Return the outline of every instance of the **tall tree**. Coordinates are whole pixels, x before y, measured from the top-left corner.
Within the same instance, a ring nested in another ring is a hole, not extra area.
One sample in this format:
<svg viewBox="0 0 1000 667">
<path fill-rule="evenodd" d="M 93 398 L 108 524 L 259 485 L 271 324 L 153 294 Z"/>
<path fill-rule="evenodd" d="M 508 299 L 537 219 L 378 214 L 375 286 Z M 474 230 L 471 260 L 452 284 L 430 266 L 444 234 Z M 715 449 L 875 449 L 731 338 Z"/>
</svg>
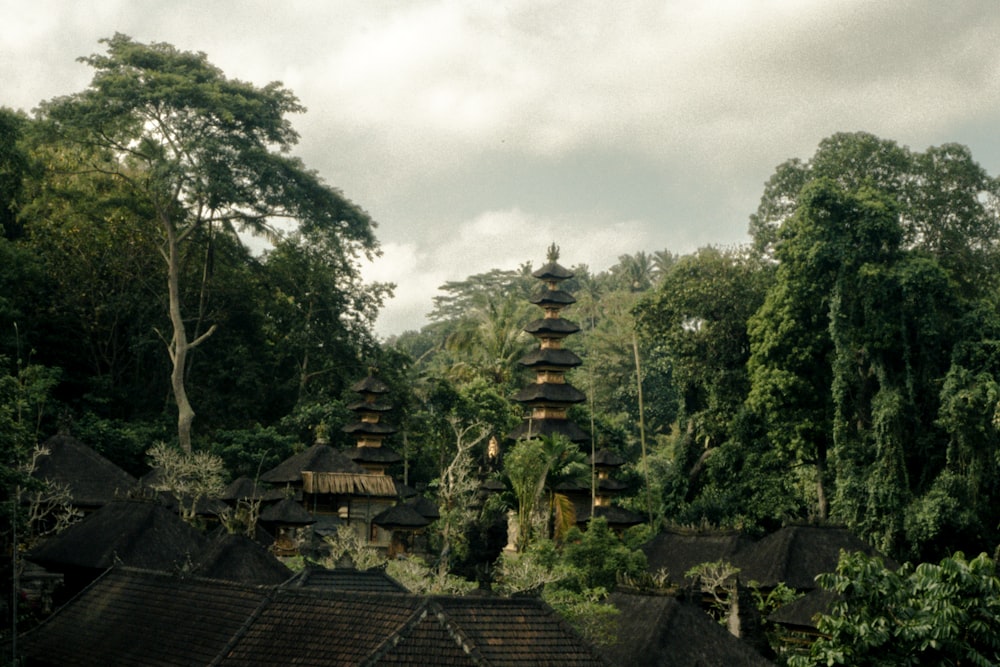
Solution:
<svg viewBox="0 0 1000 667">
<path fill-rule="evenodd" d="M 141 44 L 120 33 L 105 41 L 107 52 L 82 59 L 97 71 L 88 90 L 44 104 L 41 109 L 59 138 L 100 148 L 100 159 L 93 160 L 87 168 L 125 183 L 158 223 L 161 233 L 159 249 L 167 265 L 167 288 L 172 334 L 167 345 L 172 366 L 171 385 L 178 412 L 178 440 L 185 451 L 191 450 L 191 428 L 195 414 L 185 386 L 188 354 L 214 332 L 213 325 L 192 338 L 182 302 L 181 272 L 184 247 L 206 230 L 235 236 L 240 231 L 273 235 L 275 220 L 295 220 L 304 234 L 315 234 L 330 239 L 331 251 L 348 257 L 377 250 L 372 221 L 367 214 L 287 154 L 298 138 L 286 115 L 305 111 L 293 94 L 275 82 L 259 88 L 227 77 L 201 53 L 184 52 L 164 43 Z"/>
<path fill-rule="evenodd" d="M 796 214 L 782 229 L 782 242 L 777 249 L 778 265 L 775 282 L 759 311 L 750 320 L 751 355 L 748 364 L 751 377 L 750 406 L 765 418 L 771 441 L 799 461 L 816 466 L 817 512 L 824 519 L 828 513 L 827 458 L 833 444 L 835 407 L 831 393 L 834 377 L 833 367 L 836 350 L 830 335 L 831 310 L 837 308 L 845 281 L 854 277 L 866 253 L 886 243 L 898 247 L 898 240 L 879 239 L 872 219 L 884 220 L 873 205 L 845 196 L 836 184 L 822 179 L 803 190 Z M 854 255 L 855 243 L 861 244 L 860 255 Z"/>
</svg>

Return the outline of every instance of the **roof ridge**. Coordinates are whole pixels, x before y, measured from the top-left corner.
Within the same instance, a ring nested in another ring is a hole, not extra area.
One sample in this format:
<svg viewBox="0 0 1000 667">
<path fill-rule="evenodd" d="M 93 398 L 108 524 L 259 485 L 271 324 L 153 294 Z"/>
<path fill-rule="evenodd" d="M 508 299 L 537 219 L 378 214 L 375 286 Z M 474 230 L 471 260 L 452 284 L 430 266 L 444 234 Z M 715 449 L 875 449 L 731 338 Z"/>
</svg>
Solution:
<svg viewBox="0 0 1000 667">
<path fill-rule="evenodd" d="M 462 634 L 459 628 L 454 628 L 442 618 L 443 612 L 440 605 L 428 598 L 424 598 L 409 617 L 394 631 L 390 634 L 371 651 L 364 660 L 359 663 L 359 667 L 367 667 L 375 665 L 401 642 L 410 636 L 425 619 L 436 620 L 456 643 L 462 649 L 472 658 L 474 663 L 489 667 L 488 663 L 480 657 L 475 649 L 466 645 L 472 642 L 464 641 L 462 637 L 456 637 L 456 634 Z"/>
<path fill-rule="evenodd" d="M 256 623 L 265 609 L 270 605 L 281 590 L 279 586 L 269 586 L 261 589 L 263 594 L 260 601 L 241 626 L 233 634 L 226 643 L 209 664 L 208 667 L 215 667 L 221 663 L 233 650 L 237 645 L 245 636 L 250 628 Z"/>
<path fill-rule="evenodd" d="M 446 609 L 442 606 L 438 600 L 431 600 L 429 606 L 435 609 L 435 616 L 437 620 L 446 631 L 456 642 L 459 646 L 470 658 L 474 664 L 488 666 L 491 664 L 483 655 L 479 648 L 476 644 L 454 619 L 448 614 Z"/>
</svg>

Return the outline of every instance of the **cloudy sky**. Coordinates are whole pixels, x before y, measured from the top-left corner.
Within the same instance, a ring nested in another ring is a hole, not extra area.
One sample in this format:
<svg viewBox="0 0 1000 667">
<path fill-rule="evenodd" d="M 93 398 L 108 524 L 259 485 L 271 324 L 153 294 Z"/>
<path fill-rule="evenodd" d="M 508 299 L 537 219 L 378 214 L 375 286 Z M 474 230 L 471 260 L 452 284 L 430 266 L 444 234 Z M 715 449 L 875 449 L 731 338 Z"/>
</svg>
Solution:
<svg viewBox="0 0 1000 667">
<path fill-rule="evenodd" d="M 301 135 L 298 155 L 375 218 L 384 255 L 365 276 L 398 283 L 397 296 L 385 309 L 377 325 L 382 336 L 421 327 L 439 285 L 494 268 L 513 268 L 525 261 L 541 264 L 547 245 L 557 242 L 565 265 L 587 263 L 595 272 L 609 268 L 621 254 L 666 249 L 684 254 L 704 245 L 732 245 L 747 241 L 747 222 L 774 167 L 791 157 L 809 158 L 822 138 L 839 131 L 868 131 L 918 150 L 947 142 L 962 142 L 991 174 L 1000 174 L 1000 7 L 995 0 L 726 0 L 641 0 L 626 2 L 578 0 L 401 0 L 0 0 L 0 105 L 31 110 L 39 101 L 85 88 L 93 72 L 75 58 L 103 50 L 98 40 L 121 31 L 143 42 L 160 41 L 205 54 L 229 76 L 262 85 L 278 79 L 295 92 L 309 110 L 293 120 Z"/>
</svg>

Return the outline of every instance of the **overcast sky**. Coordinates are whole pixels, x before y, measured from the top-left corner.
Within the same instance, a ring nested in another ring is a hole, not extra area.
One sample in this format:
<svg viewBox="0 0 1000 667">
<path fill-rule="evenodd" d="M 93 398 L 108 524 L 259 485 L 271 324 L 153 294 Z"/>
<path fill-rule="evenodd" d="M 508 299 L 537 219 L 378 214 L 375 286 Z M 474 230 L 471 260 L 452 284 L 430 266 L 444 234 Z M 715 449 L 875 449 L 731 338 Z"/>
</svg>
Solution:
<svg viewBox="0 0 1000 667">
<path fill-rule="evenodd" d="M 666 249 L 684 254 L 704 245 L 732 245 L 747 242 L 747 222 L 774 167 L 791 157 L 810 158 L 820 140 L 834 132 L 864 130 L 919 150 L 946 142 L 964 143 L 991 174 L 1000 174 L 1000 4 L 995 0 L 798 0 L 593 2 L 586 0 L 381 1 L 313 0 L 0 0 L 0 105 L 31 110 L 39 101 L 85 89 L 93 72 L 75 58 L 104 50 L 97 40 L 121 31 L 142 42 L 160 41 L 205 54 L 230 77 L 255 83 L 284 82 L 309 110 L 292 119 L 302 138 L 297 152 L 309 166 L 373 215 L 384 254 L 365 276 L 398 283 L 397 296 L 384 310 L 377 328 L 383 336 L 421 327 L 440 284 L 494 268 L 514 268 L 526 260 L 539 266 L 551 241 L 561 246 L 563 265 L 587 264 L 596 272 L 612 266 L 620 254 Z"/>
</svg>

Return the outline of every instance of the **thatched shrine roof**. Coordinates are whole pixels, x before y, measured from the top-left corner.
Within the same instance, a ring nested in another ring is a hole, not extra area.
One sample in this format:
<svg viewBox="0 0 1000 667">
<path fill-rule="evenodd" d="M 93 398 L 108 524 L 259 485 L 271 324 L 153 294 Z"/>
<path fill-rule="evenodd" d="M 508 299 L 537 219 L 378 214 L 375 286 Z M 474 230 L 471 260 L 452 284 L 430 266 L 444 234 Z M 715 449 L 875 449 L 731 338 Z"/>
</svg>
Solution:
<svg viewBox="0 0 1000 667">
<path fill-rule="evenodd" d="M 61 571 L 69 568 L 105 569 L 117 563 L 151 569 L 171 569 L 180 566 L 205 547 L 205 539 L 201 533 L 180 519 L 177 515 L 158 503 L 134 501 L 117 501 L 108 504 L 62 532 L 46 540 L 28 554 L 27 558 L 52 570 Z"/>
<path fill-rule="evenodd" d="M 412 507 L 408 505 L 396 505 L 381 512 L 372 518 L 372 523 L 381 527 L 394 530 L 410 530 L 423 528 L 430 524 L 431 520 L 423 516 Z"/>
<path fill-rule="evenodd" d="M 480 486 L 481 490 L 489 493 L 502 492 L 507 490 L 507 486 L 501 481 L 497 479 L 486 479 Z"/>
<path fill-rule="evenodd" d="M 567 419 L 548 419 L 538 419 L 526 420 L 507 435 L 509 440 L 519 440 L 543 436 L 562 435 L 567 437 L 570 441 L 580 443 L 589 441 L 589 436 L 578 426 L 573 422 Z"/>
<path fill-rule="evenodd" d="M 545 367 L 560 368 L 573 368 L 581 365 L 582 361 L 580 357 L 570 350 L 561 348 L 557 349 L 547 348 L 539 348 L 523 356 L 519 361 L 520 364 L 530 368 Z"/>
<path fill-rule="evenodd" d="M 394 480 L 398 497 L 404 499 L 412 498 L 418 494 L 418 491 L 414 488 L 397 480 Z"/>
<path fill-rule="evenodd" d="M 684 577 L 687 571 L 699 564 L 724 560 L 732 563 L 736 553 L 751 543 L 750 539 L 737 530 L 701 530 L 669 529 L 658 534 L 640 547 L 646 556 L 649 571 L 654 572 L 664 569 L 669 573 L 671 580 L 677 583 L 692 583 Z"/>
<path fill-rule="evenodd" d="M 579 332 L 580 328 L 577 324 L 569 320 L 560 317 L 558 318 L 543 318 L 532 321 L 524 327 L 524 331 L 533 335 L 547 335 L 566 336 Z"/>
<path fill-rule="evenodd" d="M 210 540 L 209 544 L 194 560 L 190 573 L 195 576 L 258 585 L 271 585 L 283 583 L 294 574 L 268 550 L 253 540 L 243 535 L 220 533 Z"/>
<path fill-rule="evenodd" d="M 621 528 L 640 524 L 647 520 L 646 518 L 636 513 L 616 505 L 609 506 L 599 506 L 594 508 L 594 518 L 604 518 L 610 526 Z M 578 517 L 578 522 L 585 523 L 590 521 L 590 516 Z"/>
<path fill-rule="evenodd" d="M 569 293 L 563 290 L 554 290 L 544 289 L 530 298 L 529 301 L 533 304 L 543 307 L 550 306 L 560 306 L 564 307 L 574 304 L 577 300 Z"/>
<path fill-rule="evenodd" d="M 342 427 L 342 431 L 346 433 L 356 434 L 377 435 L 390 435 L 396 433 L 398 429 L 392 425 L 387 423 L 377 422 L 356 421 L 348 424 Z"/>
<path fill-rule="evenodd" d="M 98 453 L 72 436 L 57 433 L 42 444 L 49 453 L 38 458 L 32 477 L 68 487 L 73 505 L 83 507 L 97 507 L 102 506 L 125 494 L 138 485 L 138 480 Z"/>
<path fill-rule="evenodd" d="M 344 450 L 345 455 L 354 461 L 360 463 L 367 463 L 389 465 L 397 463 L 403 460 L 401 456 L 391 448 L 384 446 L 377 447 L 357 447 Z"/>
<path fill-rule="evenodd" d="M 354 412 L 363 413 L 367 412 L 374 413 L 378 413 L 387 412 L 392 410 L 392 406 L 387 403 L 376 401 L 360 400 L 352 403 L 347 406 L 347 409 Z"/>
<path fill-rule="evenodd" d="M 363 469 L 343 453 L 326 444 L 316 444 L 303 451 L 290 457 L 274 468 L 261 475 L 261 481 L 276 484 L 299 484 L 302 480 L 302 472 L 307 471 L 329 473 L 365 473 Z"/>
<path fill-rule="evenodd" d="M 532 276 L 540 280 L 553 281 L 562 281 L 572 278 L 575 274 L 571 271 L 564 268 L 556 262 L 548 262 L 540 268 L 533 272 Z"/>
<path fill-rule="evenodd" d="M 586 396 L 574 387 L 566 383 L 532 383 L 520 390 L 514 395 L 513 400 L 523 403 L 544 403 L 559 404 L 580 403 L 586 400 Z"/>
<path fill-rule="evenodd" d="M 253 480 L 248 477 L 244 476 L 234 480 L 228 485 L 220 496 L 221 500 L 227 501 L 250 500 L 276 500 L 284 497 L 282 490 L 278 489 L 270 489 L 258 484 Z"/>
<path fill-rule="evenodd" d="M 772 664 L 757 653 L 748 645 L 732 635 L 697 606 L 683 602 L 672 596 L 662 595 L 648 595 L 615 590 L 606 600 L 620 611 L 615 620 L 617 640 L 614 645 L 597 649 L 611 664 L 633 667 L 700 667 L 710 665 L 768 666 Z"/>
<path fill-rule="evenodd" d="M 369 376 L 353 384 L 350 388 L 352 391 L 364 394 L 384 394 L 389 392 L 389 387 L 382 381 L 372 376 Z"/>
<path fill-rule="evenodd" d="M 431 500 L 423 496 L 418 496 L 405 503 L 427 519 L 435 519 L 440 518 L 440 512 L 438 506 Z"/>
<path fill-rule="evenodd" d="M 817 588 L 798 599 L 784 605 L 768 616 L 766 620 L 783 625 L 792 630 L 808 632 L 816 631 L 816 619 L 818 615 L 828 613 L 834 601 L 838 600 L 838 595 L 831 591 Z"/>
<path fill-rule="evenodd" d="M 266 507 L 260 512 L 260 521 L 267 523 L 283 524 L 288 525 L 307 525 L 315 523 L 316 519 L 299 503 L 291 499 L 284 499 L 274 504 Z"/>
<path fill-rule="evenodd" d="M 119 665 L 215 665 L 219 667 L 249 667 L 294 664 L 303 667 L 325 667 L 331 665 L 392 664 L 417 666 L 514 665 L 588 666 L 608 664 L 541 600 L 527 599 L 425 597 L 399 593 L 336 591 L 291 586 L 257 587 L 194 577 L 178 578 L 159 573 L 115 567 L 18 642 L 31 664 L 100 667 Z"/>
<path fill-rule="evenodd" d="M 740 569 L 740 579 L 744 582 L 756 581 L 761 587 L 772 587 L 782 582 L 788 586 L 800 590 L 810 590 L 817 587 L 815 577 L 822 573 L 835 571 L 838 563 L 841 550 L 849 552 L 861 552 L 871 556 L 878 555 L 872 547 L 864 542 L 845 527 L 805 525 L 789 525 L 740 551 L 731 562 Z"/>
<path fill-rule="evenodd" d="M 382 497 L 397 497 L 395 481 L 388 475 L 378 474 L 358 473 L 315 472 L 307 471 L 303 473 L 303 489 L 306 493 L 319 494 L 360 495 Z"/>
<path fill-rule="evenodd" d="M 625 464 L 625 459 L 619 454 L 606 448 L 601 448 L 592 456 L 592 461 L 595 466 L 602 467 L 619 467 Z"/>
</svg>

